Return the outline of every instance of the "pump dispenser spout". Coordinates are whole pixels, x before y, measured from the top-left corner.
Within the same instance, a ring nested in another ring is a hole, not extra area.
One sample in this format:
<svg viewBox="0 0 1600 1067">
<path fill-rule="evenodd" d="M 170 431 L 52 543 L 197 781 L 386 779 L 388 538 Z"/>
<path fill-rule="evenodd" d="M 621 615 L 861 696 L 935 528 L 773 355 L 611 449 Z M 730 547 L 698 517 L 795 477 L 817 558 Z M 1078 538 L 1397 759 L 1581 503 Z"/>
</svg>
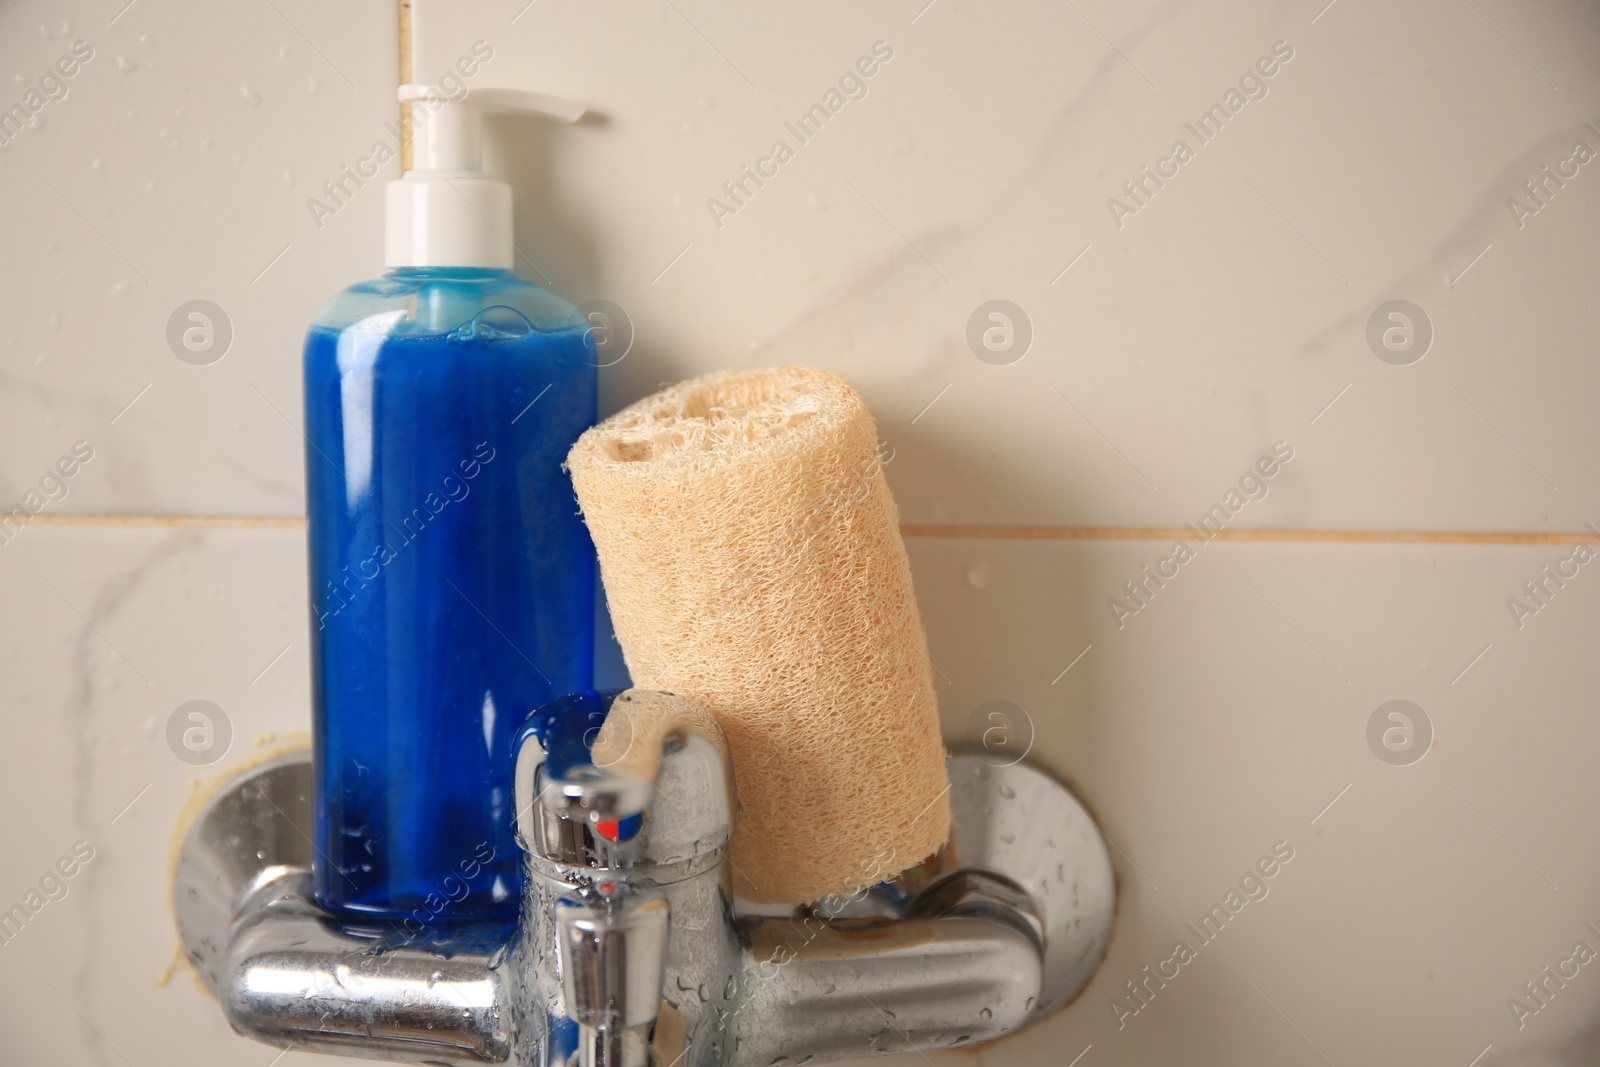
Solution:
<svg viewBox="0 0 1600 1067">
<path fill-rule="evenodd" d="M 399 87 L 399 102 L 412 105 L 415 169 L 386 186 L 386 265 L 391 268 L 423 266 L 511 269 L 516 254 L 512 242 L 512 199 L 509 184 L 487 176 L 482 169 L 482 115 L 487 110 L 535 113 L 572 124 L 586 113 L 583 105 L 537 92 L 498 88 L 478 88 L 465 95 L 453 95 L 436 86 L 409 84 Z"/>
</svg>

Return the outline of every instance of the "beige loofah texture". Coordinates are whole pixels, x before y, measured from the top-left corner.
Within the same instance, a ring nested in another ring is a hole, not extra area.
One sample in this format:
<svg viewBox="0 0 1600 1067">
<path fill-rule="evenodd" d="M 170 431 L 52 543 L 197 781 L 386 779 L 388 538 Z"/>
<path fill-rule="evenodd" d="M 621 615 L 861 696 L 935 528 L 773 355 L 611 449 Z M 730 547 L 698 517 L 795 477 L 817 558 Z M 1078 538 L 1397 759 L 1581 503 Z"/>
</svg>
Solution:
<svg viewBox="0 0 1600 1067">
<path fill-rule="evenodd" d="M 932 676 L 895 507 L 878 459 L 876 427 L 862 398 L 840 376 L 793 366 L 749 372 L 721 372 L 683 383 L 640 401 L 584 434 L 569 453 L 568 467 L 598 553 L 615 627 L 636 687 L 674 691 L 700 702 L 717 717 L 731 750 L 743 812 L 730 848 L 737 894 L 758 903 L 803 903 L 869 886 L 921 861 L 945 844 L 951 819 Z"/>
</svg>

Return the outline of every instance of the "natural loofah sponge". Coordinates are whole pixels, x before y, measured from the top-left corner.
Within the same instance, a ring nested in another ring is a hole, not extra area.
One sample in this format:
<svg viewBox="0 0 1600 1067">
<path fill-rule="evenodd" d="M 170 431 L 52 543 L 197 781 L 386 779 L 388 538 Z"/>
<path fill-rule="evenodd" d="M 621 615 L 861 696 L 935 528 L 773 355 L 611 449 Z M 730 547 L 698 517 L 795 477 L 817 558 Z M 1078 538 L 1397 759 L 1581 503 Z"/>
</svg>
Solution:
<svg viewBox="0 0 1600 1067">
<path fill-rule="evenodd" d="M 876 427 L 862 398 L 837 374 L 793 366 L 758 371 L 713 373 L 650 396 L 581 435 L 567 461 L 598 555 L 615 628 L 636 687 L 681 693 L 710 709 L 728 738 L 743 812 L 730 845 L 736 893 L 757 903 L 802 903 L 871 885 L 921 861 L 944 844 L 951 817 L 932 677 L 895 506 L 878 460 Z"/>
</svg>

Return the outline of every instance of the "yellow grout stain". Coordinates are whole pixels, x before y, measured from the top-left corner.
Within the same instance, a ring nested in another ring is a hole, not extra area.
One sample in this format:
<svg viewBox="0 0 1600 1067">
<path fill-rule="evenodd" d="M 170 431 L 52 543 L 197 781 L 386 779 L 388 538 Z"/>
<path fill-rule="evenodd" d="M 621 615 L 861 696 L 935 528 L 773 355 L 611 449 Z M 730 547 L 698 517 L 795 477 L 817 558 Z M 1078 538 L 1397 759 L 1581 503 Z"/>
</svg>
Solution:
<svg viewBox="0 0 1600 1067">
<path fill-rule="evenodd" d="M 413 81 L 412 42 L 412 21 L 411 0 L 398 0 L 398 48 L 399 84 L 408 84 Z M 413 158 L 412 125 L 411 106 L 400 104 L 401 154 L 401 175 L 412 170 Z"/>
<path fill-rule="evenodd" d="M 156 527 L 239 528 L 304 529 L 306 522 L 303 517 L 243 516 L 126 515 L 36 515 L 29 520 L 29 524 L 70 527 Z"/>
<path fill-rule="evenodd" d="M 192 825 L 211 800 L 246 773 L 285 753 L 301 750 L 309 751 L 311 738 L 309 730 L 292 730 L 279 734 L 263 734 L 254 739 L 255 751 L 248 754 L 240 761 L 212 775 L 204 781 L 197 777 L 191 777 L 189 795 L 181 806 L 169 844 L 167 869 L 168 901 L 173 897 L 179 857 Z M 181 941 L 176 941 L 174 957 L 157 978 L 157 985 L 166 987 L 180 970 L 187 971 L 196 988 L 207 995 L 211 995 L 184 950 Z"/>
<path fill-rule="evenodd" d="M 1539 544 L 1600 543 L 1600 535 L 1588 532 L 1519 532 L 1335 530 L 1299 529 L 1224 529 L 1210 536 L 1208 540 L 1271 542 L 1422 543 L 1455 544 Z M 1187 528 L 1143 527 L 1043 527 L 902 525 L 902 536 L 910 538 L 984 538 L 1062 540 L 1078 539 L 1093 540 L 1135 539 L 1144 540 L 1194 540 L 1197 534 Z"/>
<path fill-rule="evenodd" d="M 1269 529 L 1225 529 L 1211 536 L 1211 540 L 1296 543 L 1476 544 L 1523 545 L 1587 543 L 1600 545 L 1600 534 L 1585 531 L 1569 532 Z M 1189 528 L 935 525 L 907 524 L 900 528 L 904 538 L 1064 540 L 1193 540 L 1196 535 Z M 30 523 L 66 527 L 183 527 L 229 529 L 304 529 L 305 518 L 294 516 L 74 515 L 37 515 Z"/>
</svg>

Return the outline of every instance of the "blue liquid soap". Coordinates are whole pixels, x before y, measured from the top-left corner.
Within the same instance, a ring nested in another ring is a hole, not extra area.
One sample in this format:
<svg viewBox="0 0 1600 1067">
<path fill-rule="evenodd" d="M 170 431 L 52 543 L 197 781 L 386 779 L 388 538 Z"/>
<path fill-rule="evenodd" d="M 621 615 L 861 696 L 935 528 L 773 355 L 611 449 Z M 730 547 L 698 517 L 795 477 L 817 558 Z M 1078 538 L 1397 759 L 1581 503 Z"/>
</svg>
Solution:
<svg viewBox="0 0 1600 1067">
<path fill-rule="evenodd" d="M 591 332 L 567 301 L 500 268 L 404 267 L 339 294 L 308 332 L 304 359 L 315 786 L 315 896 L 329 910 L 402 921 L 408 931 L 438 922 L 516 914 L 522 880 L 512 809 L 513 741 L 533 708 L 592 686 L 596 559 L 562 463 L 573 441 L 596 419 L 597 363 Z"/>
</svg>

